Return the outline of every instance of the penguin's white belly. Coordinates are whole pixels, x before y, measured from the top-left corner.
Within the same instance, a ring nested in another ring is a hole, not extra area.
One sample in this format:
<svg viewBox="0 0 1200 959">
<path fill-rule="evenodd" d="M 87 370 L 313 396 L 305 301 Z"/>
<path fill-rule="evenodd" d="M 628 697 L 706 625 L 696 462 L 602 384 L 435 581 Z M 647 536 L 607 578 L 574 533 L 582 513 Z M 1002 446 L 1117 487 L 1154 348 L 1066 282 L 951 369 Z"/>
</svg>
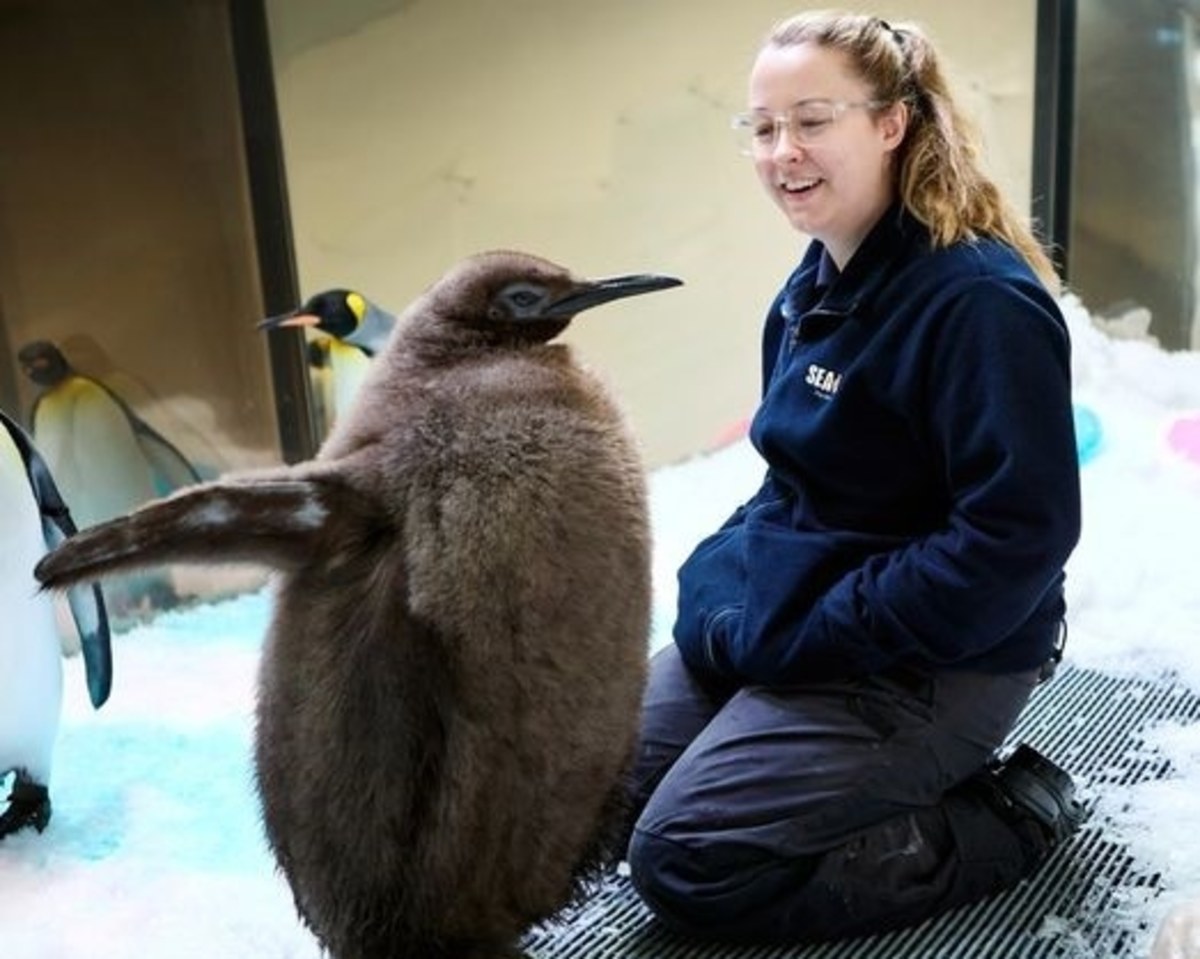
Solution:
<svg viewBox="0 0 1200 959">
<path fill-rule="evenodd" d="M 35 420 L 35 439 L 77 526 L 82 529 L 124 514 L 156 498 L 152 469 L 142 450 L 125 410 L 102 388 L 78 376 L 40 401 Z M 138 616 L 156 603 L 156 596 L 170 594 L 170 572 L 165 570 L 148 570 L 125 576 L 107 586 L 105 592 L 113 622 L 122 623 L 128 616 Z M 63 639 L 63 650 L 75 650 L 69 631 Z"/>
<path fill-rule="evenodd" d="M 155 497 L 151 474 L 125 413 L 100 387 L 76 382 L 60 394 L 44 398 L 39 407 L 35 427 L 35 439 L 78 526 L 82 528 L 125 513 Z"/>
<path fill-rule="evenodd" d="M 0 432 L 0 557 L 0 767 L 0 774 L 23 767 L 38 784 L 48 785 L 54 745 L 58 730 L 62 695 L 62 664 L 52 602 L 48 594 L 39 594 L 32 573 L 33 566 L 46 551 L 39 515 L 20 455 L 4 433 Z"/>
<path fill-rule="evenodd" d="M 333 423 L 346 416 L 349 409 L 353 406 L 369 370 L 372 361 L 358 349 L 334 340 L 330 349 L 330 361 L 332 370 L 334 389 L 334 400 Z"/>
</svg>

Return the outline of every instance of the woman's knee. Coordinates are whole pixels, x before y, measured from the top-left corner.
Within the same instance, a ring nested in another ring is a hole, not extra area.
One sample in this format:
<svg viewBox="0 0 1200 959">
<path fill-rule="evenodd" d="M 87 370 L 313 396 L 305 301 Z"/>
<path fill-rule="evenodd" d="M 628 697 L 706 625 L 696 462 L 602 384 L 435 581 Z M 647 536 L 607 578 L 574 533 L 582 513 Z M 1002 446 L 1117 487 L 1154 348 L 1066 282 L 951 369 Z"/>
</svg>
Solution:
<svg viewBox="0 0 1200 959">
<path fill-rule="evenodd" d="M 747 941 L 763 939 L 765 916 L 810 877 L 820 857 L 780 858 L 747 845 L 732 844 L 703 837 L 671 838 L 636 828 L 628 852 L 631 880 L 639 895 L 661 921 L 678 931 L 722 940 Z"/>
<path fill-rule="evenodd" d="M 681 843 L 636 828 L 627 849 L 631 881 L 638 893 L 659 919 L 674 928 L 686 931 L 702 931 L 709 925 L 725 921 L 722 897 L 714 894 L 714 888 L 721 884 L 702 850 L 695 850 Z"/>
</svg>

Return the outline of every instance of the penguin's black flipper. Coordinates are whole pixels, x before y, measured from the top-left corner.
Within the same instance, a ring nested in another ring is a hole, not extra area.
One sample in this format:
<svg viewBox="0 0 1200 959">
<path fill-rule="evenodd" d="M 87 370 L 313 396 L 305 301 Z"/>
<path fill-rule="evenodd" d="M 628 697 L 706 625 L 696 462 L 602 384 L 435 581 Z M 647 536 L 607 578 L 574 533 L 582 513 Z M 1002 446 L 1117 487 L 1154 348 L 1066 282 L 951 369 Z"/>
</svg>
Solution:
<svg viewBox="0 0 1200 959">
<path fill-rule="evenodd" d="M 90 699 L 95 708 L 101 708 L 111 692 L 112 676 L 111 634 L 103 595 L 97 585 L 81 585 L 69 589 L 67 598 L 80 639 Z M 0 410 L 0 415 L 21 454 L 41 516 L 43 536 L 48 550 L 53 550 L 76 533 L 76 526 L 47 466 L 26 432 Z"/>
<path fill-rule="evenodd" d="M 100 708 L 107 700 L 111 691 L 113 665 L 110 629 L 104 597 L 98 584 L 72 586 L 66 593 L 69 608 L 79 637 L 89 695 L 94 708 Z M 33 452 L 37 468 L 29 470 L 42 515 L 43 534 L 48 550 L 52 550 L 77 533 L 77 529 L 43 461 Z"/>
<path fill-rule="evenodd" d="M 157 495 L 164 496 L 178 489 L 201 482 L 202 478 L 198 470 L 176 446 L 143 421 L 139 419 L 132 422 L 135 438 L 144 457 L 151 468 L 151 475 Z"/>
<path fill-rule="evenodd" d="M 166 496 L 178 489 L 200 483 L 202 478 L 198 470 L 178 447 L 142 419 L 124 399 L 105 383 L 94 380 L 108 394 L 124 413 L 144 458 L 149 466 L 156 495 Z"/>
<path fill-rule="evenodd" d="M 71 537 L 37 563 L 33 575 L 46 588 L 61 589 L 138 569 L 172 563 L 257 563 L 277 569 L 293 569 L 312 556 L 339 492 L 320 480 L 275 476 L 205 483 L 150 503 L 122 517 L 100 523 Z"/>
<path fill-rule="evenodd" d="M 111 689 L 113 667 L 109 624 L 102 592 L 97 584 L 73 586 L 67 592 L 68 605 L 80 637 L 80 647 L 84 662 L 90 700 L 95 708 L 100 708 L 108 699 Z"/>
</svg>

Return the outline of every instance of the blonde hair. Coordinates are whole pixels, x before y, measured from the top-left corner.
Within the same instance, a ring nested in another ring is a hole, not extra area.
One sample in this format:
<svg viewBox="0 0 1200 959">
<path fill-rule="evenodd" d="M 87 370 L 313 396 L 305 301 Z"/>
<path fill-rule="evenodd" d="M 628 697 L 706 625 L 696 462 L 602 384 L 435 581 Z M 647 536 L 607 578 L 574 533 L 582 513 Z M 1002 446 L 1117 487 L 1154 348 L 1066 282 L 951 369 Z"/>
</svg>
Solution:
<svg viewBox="0 0 1200 959">
<path fill-rule="evenodd" d="M 909 112 L 906 134 L 897 152 L 897 189 L 904 206 L 929 229 L 935 248 L 987 236 L 1012 245 L 1050 290 L 1058 291 L 1059 281 L 1052 262 L 1026 222 L 1009 203 L 981 165 L 982 145 L 975 127 L 955 104 L 932 42 L 917 25 L 906 23 L 893 26 L 877 17 L 835 11 L 805 12 L 778 23 L 768 35 L 763 46 L 781 47 L 809 43 L 842 52 L 854 70 L 872 89 L 872 98 L 889 104 L 903 101 Z"/>
</svg>

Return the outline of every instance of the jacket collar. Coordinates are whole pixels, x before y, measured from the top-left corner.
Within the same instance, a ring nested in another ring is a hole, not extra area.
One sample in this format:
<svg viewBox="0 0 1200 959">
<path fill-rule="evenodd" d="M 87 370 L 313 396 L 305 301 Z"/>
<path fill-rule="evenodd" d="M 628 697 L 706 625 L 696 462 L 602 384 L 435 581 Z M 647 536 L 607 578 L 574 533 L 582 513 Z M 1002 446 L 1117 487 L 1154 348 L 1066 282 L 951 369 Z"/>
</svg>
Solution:
<svg viewBox="0 0 1200 959">
<path fill-rule="evenodd" d="M 822 314 L 862 313 L 909 252 L 928 245 L 928 232 L 898 201 L 884 213 L 868 233 L 843 270 L 839 272 L 820 241 L 813 240 L 785 290 L 785 312 L 798 316 L 814 308 Z"/>
</svg>

